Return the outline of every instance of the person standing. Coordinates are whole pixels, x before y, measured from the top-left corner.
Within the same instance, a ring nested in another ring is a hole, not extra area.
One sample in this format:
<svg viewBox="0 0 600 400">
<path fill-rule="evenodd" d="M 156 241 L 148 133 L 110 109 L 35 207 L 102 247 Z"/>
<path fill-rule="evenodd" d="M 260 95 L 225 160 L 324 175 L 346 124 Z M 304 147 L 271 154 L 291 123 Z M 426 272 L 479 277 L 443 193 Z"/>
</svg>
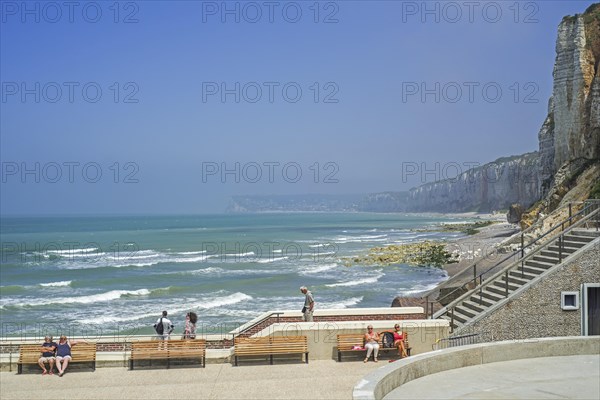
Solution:
<svg viewBox="0 0 600 400">
<path fill-rule="evenodd" d="M 197 314 L 193 312 L 190 312 L 186 314 L 186 318 L 183 336 L 182 339 L 195 339 L 196 337 L 196 330 Z"/>
<path fill-rule="evenodd" d="M 154 325 L 154 328 L 156 331 L 160 340 L 168 340 L 172 331 L 173 333 L 174 326 L 171 321 L 167 317 L 167 311 L 163 311 L 161 316 Z"/>
<path fill-rule="evenodd" d="M 304 306 L 302 310 L 303 316 L 304 321 L 309 322 L 313 321 L 314 302 L 314 298 L 312 294 L 307 287 L 303 286 L 299 290 L 305 295 L 305 299 Z"/>
</svg>

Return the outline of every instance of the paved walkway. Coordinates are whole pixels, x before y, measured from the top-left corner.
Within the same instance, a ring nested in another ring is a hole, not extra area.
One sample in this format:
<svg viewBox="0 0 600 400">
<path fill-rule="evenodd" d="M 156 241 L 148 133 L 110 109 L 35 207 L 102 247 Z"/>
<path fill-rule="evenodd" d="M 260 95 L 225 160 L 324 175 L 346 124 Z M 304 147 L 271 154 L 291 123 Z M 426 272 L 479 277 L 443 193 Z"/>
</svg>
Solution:
<svg viewBox="0 0 600 400">
<path fill-rule="evenodd" d="M 228 364 L 209 364 L 204 368 L 145 369 L 130 371 L 124 368 L 98 368 L 95 372 L 79 371 L 68 372 L 62 377 L 28 373 L 17 375 L 13 372 L 0 372 L 0 396 L 1 400 L 16 399 L 167 399 L 174 398 L 207 399 L 351 399 L 353 387 L 363 376 L 382 365 L 386 361 L 364 363 L 355 361 L 350 361 L 339 363 L 332 360 L 314 360 L 307 365 L 302 363 L 265 365 L 243 365 L 235 368 Z"/>
<path fill-rule="evenodd" d="M 549 357 L 518 360 L 480 365 L 451 370 L 423 377 L 407 383 L 389 393 L 384 400 L 429 399 L 588 399 L 600 399 L 600 355 L 581 356 Z"/>
</svg>

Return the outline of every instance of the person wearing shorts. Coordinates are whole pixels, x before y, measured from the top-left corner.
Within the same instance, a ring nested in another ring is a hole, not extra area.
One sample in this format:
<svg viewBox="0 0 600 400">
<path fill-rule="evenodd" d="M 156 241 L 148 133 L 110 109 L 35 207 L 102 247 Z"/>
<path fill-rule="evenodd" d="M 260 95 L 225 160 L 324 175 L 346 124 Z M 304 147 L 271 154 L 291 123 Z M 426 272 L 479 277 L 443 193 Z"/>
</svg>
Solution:
<svg viewBox="0 0 600 400">
<path fill-rule="evenodd" d="M 79 342 L 75 341 L 68 341 L 67 336 L 61 335 L 59 341 L 57 345 L 56 354 L 56 364 L 59 375 L 61 378 L 66 370 L 70 360 L 72 359 L 71 354 L 71 347 L 76 345 Z"/>
<path fill-rule="evenodd" d="M 46 336 L 43 344 L 40 350 L 41 356 L 38 361 L 39 366 L 42 368 L 42 375 L 47 375 L 45 374 L 53 375 L 53 371 L 55 360 L 55 352 L 57 347 L 56 343 L 52 341 L 52 336 Z M 49 372 L 45 366 L 46 362 L 49 366 Z"/>
</svg>

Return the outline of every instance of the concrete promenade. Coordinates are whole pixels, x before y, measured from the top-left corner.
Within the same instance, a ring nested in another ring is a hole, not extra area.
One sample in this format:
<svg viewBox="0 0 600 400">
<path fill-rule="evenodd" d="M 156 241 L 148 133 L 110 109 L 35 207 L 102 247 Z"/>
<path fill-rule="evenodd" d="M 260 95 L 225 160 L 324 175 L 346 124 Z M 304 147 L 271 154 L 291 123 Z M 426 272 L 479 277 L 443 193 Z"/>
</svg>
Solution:
<svg viewBox="0 0 600 400">
<path fill-rule="evenodd" d="M 579 355 L 577 356 L 547 357 L 500 362 L 450 370 L 426 376 L 409 382 L 395 389 L 386 396 L 384 400 L 425 399 L 600 399 L 600 355 Z"/>
<path fill-rule="evenodd" d="M 172 398 L 207 399 L 351 399 L 354 385 L 366 374 L 389 362 L 382 360 L 378 363 L 370 362 L 366 364 L 360 361 L 350 361 L 339 363 L 333 360 L 311 360 L 309 364 L 295 363 L 268 365 L 242 365 L 234 368 L 229 364 L 209 364 L 204 368 L 138 369 L 131 371 L 121 367 L 109 368 L 98 368 L 95 372 L 81 371 L 67 372 L 61 379 L 57 376 L 43 376 L 39 373 L 30 372 L 18 375 L 14 372 L 0 372 L 0 396 L 1 400 L 16 399 L 164 399 Z"/>
</svg>

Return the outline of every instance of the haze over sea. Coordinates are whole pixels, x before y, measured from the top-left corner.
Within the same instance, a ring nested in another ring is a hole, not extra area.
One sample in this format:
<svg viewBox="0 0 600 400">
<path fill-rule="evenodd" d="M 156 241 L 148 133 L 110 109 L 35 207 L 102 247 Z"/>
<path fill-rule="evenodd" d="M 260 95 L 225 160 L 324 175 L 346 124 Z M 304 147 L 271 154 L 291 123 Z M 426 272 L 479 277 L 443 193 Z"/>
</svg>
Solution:
<svg viewBox="0 0 600 400">
<path fill-rule="evenodd" d="M 415 229 L 458 220 L 451 216 L 355 213 L 242 214 L 193 216 L 69 217 L 3 218 L 2 231 L 0 306 L 3 336 L 58 333 L 95 335 L 121 333 L 151 334 L 151 326 L 163 309 L 168 311 L 178 334 L 182 329 L 185 312 L 194 310 L 199 316 L 198 331 L 204 333 L 226 332 L 269 310 L 300 309 L 304 300 L 298 288 L 306 284 L 315 296 L 318 308 L 389 307 L 394 297 L 418 292 L 431 288 L 448 277 L 446 272 L 438 268 L 401 265 L 384 267 L 362 266 L 344 267 L 339 258 L 363 253 L 371 247 L 431 239 L 440 240 L 458 237 L 463 234 L 440 232 L 419 232 Z"/>
</svg>

